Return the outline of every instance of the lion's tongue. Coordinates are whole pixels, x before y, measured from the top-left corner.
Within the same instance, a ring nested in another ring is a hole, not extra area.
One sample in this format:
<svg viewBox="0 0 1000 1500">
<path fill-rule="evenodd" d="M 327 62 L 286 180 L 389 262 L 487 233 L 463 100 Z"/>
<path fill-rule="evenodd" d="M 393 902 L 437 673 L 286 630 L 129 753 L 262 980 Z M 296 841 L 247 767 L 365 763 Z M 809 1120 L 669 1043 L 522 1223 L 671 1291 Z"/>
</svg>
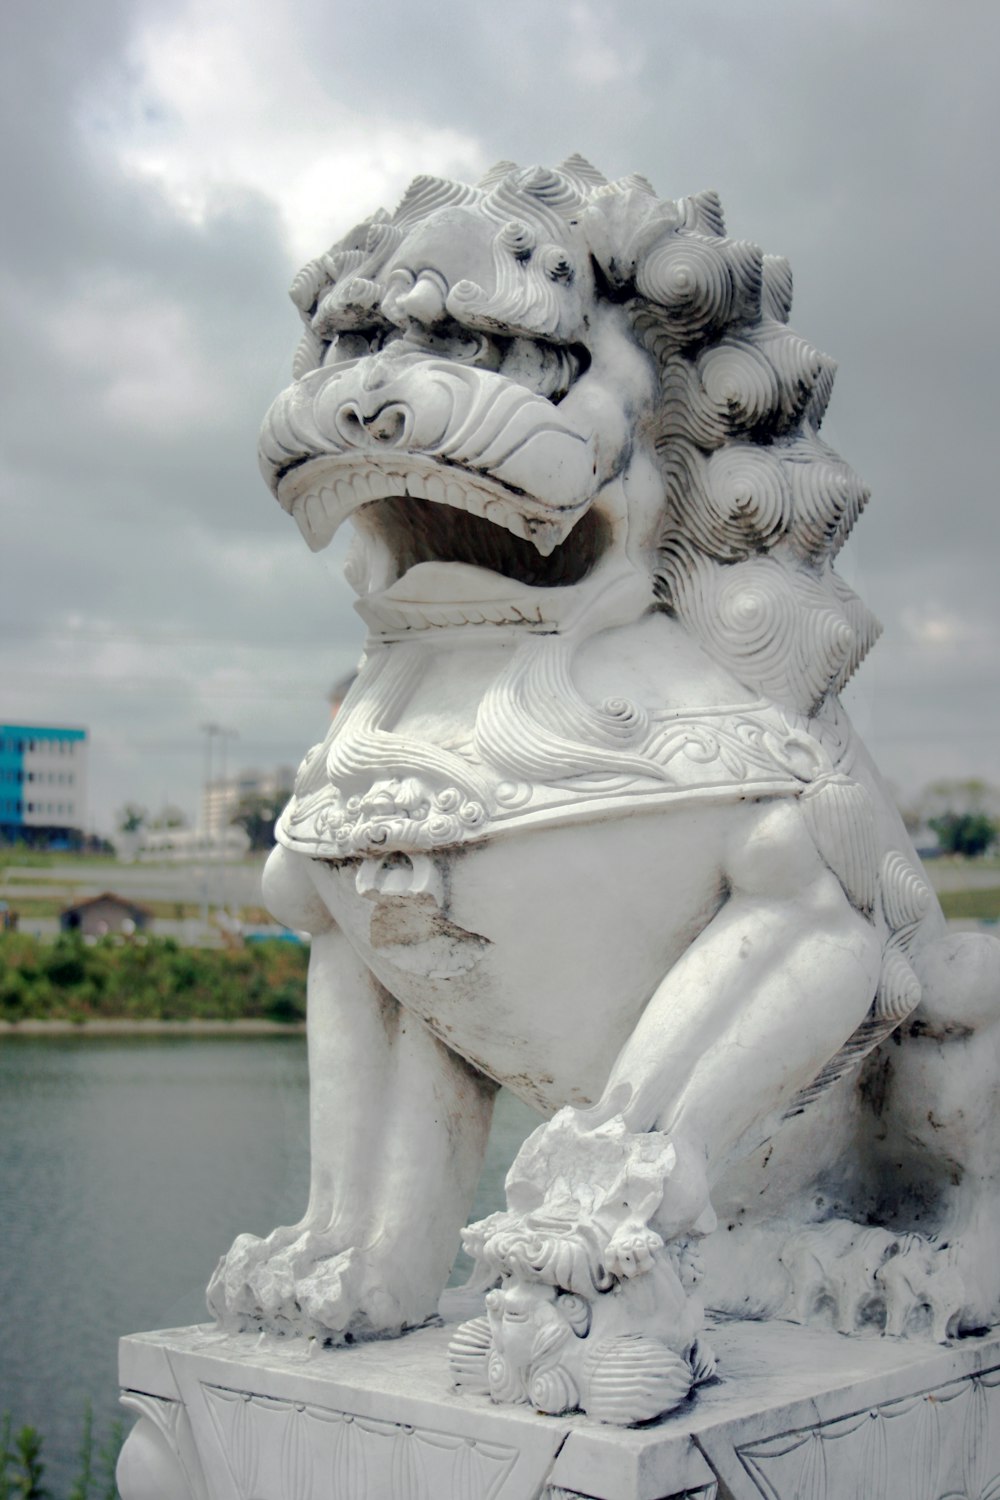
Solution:
<svg viewBox="0 0 1000 1500">
<path fill-rule="evenodd" d="M 492 570 L 458 562 L 427 561 L 416 564 L 380 596 L 401 603 L 469 603 L 507 600 L 523 590 L 525 586 Z"/>
</svg>

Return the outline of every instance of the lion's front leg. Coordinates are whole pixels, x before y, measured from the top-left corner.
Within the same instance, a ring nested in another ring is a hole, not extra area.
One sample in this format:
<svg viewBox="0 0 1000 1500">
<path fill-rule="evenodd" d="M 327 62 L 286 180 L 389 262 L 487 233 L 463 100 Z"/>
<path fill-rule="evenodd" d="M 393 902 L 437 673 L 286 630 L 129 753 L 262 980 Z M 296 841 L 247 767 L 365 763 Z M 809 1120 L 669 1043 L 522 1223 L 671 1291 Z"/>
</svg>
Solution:
<svg viewBox="0 0 1000 1500">
<path fill-rule="evenodd" d="M 664 979 L 614 1065 L 595 1120 L 621 1113 L 630 1131 L 662 1131 L 682 1141 L 703 1160 L 708 1182 L 766 1139 L 792 1099 L 838 1051 L 865 1018 L 877 988 L 883 947 L 872 923 L 859 913 L 818 851 L 799 806 L 785 802 L 752 809 L 731 836 L 723 874 L 730 893 L 723 907 Z M 674 1217 L 665 1203 L 659 1222 L 671 1232 L 692 1209 L 680 1201 Z"/>
<path fill-rule="evenodd" d="M 671 1408 L 710 1367 L 696 1339 L 701 1307 L 691 1293 L 699 1277 L 699 1258 L 692 1241 L 714 1228 L 710 1187 L 731 1161 L 763 1140 L 788 1104 L 856 1030 L 868 1012 L 878 981 L 882 945 L 871 923 L 858 912 L 817 850 L 801 812 L 794 805 L 778 804 L 749 810 L 732 837 L 722 870 L 730 896 L 660 984 L 615 1063 L 602 1098 L 592 1109 L 565 1108 L 526 1141 L 507 1178 L 508 1210 L 468 1229 L 466 1239 L 486 1278 L 501 1275 L 504 1284 L 492 1295 L 490 1326 L 467 1325 L 452 1346 L 458 1380 L 539 1403 L 534 1386 L 554 1386 L 553 1360 L 559 1371 L 559 1401 L 610 1421 L 640 1422 Z M 525 1355 L 514 1335 L 528 1291 L 546 1316 L 564 1313 L 557 1358 L 543 1339 Z M 469 1351 L 478 1338 L 478 1363 Z"/>
<path fill-rule="evenodd" d="M 330 923 L 313 937 L 308 990 L 308 1034 L 310 1085 L 311 1180 L 309 1204 L 299 1224 L 278 1229 L 265 1238 L 242 1234 L 220 1263 L 208 1290 L 209 1308 L 226 1327 L 307 1333 L 331 1341 L 399 1332 L 434 1315 L 473 1196 L 487 1139 L 496 1087 L 452 1053 L 380 986 L 338 929 Z"/>
</svg>

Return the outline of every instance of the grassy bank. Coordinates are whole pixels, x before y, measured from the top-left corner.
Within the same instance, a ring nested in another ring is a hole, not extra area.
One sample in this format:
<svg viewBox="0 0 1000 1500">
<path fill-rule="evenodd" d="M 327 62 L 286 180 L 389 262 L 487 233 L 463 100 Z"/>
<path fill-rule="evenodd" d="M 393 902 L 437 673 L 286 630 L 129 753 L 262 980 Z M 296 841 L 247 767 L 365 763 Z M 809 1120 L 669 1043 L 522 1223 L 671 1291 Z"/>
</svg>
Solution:
<svg viewBox="0 0 1000 1500">
<path fill-rule="evenodd" d="M 182 947 L 172 939 L 151 937 L 144 941 L 127 943 L 108 937 L 90 945 L 77 935 L 63 934 L 53 943 L 44 943 L 23 933 L 0 934 L 0 1021 L 58 1020 L 79 1023 L 91 1020 L 173 1021 L 250 1020 L 293 1022 L 304 1019 L 308 950 L 296 944 L 262 941 L 233 951 Z"/>
<path fill-rule="evenodd" d="M 982 888 L 939 892 L 939 899 L 945 916 L 950 919 L 976 919 L 982 921 L 997 921 L 1000 917 L 1000 885 Z"/>
</svg>

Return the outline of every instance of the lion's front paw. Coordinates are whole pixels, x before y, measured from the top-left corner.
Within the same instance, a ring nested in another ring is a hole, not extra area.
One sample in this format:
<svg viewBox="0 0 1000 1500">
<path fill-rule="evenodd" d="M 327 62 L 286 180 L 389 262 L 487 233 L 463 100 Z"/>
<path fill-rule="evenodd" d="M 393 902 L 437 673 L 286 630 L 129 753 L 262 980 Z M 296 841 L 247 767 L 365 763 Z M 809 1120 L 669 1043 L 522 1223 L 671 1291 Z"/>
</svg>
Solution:
<svg viewBox="0 0 1000 1500">
<path fill-rule="evenodd" d="M 281 1230 L 264 1240 L 243 1234 L 220 1263 L 208 1290 L 208 1306 L 222 1326 L 237 1331 L 260 1330 L 279 1334 L 304 1333 L 327 1343 L 343 1343 L 365 1338 L 393 1335 L 426 1321 L 437 1309 L 424 1306 L 407 1282 L 405 1257 L 345 1245 L 334 1230 L 299 1229 L 295 1231 Z"/>
<path fill-rule="evenodd" d="M 240 1331 L 255 1327 L 286 1331 L 295 1311 L 297 1282 L 306 1267 L 311 1270 L 318 1260 L 335 1255 L 342 1248 L 341 1243 L 329 1234 L 320 1234 L 299 1225 L 279 1227 L 265 1238 L 243 1233 L 221 1259 L 207 1289 L 208 1309 L 223 1326 Z"/>
<path fill-rule="evenodd" d="M 207 1287 L 206 1299 L 209 1312 L 221 1323 L 228 1324 L 240 1315 L 251 1311 L 251 1295 L 249 1287 L 249 1277 L 260 1261 L 268 1256 L 268 1241 L 252 1234 L 245 1233 L 238 1236 L 229 1250 L 220 1259 Z"/>
<path fill-rule="evenodd" d="M 663 1247 L 663 1241 L 660 1235 L 638 1222 L 625 1223 L 617 1229 L 609 1242 L 605 1253 L 604 1262 L 607 1272 L 620 1278 L 630 1278 L 648 1271 L 652 1268 L 655 1252 Z"/>
<path fill-rule="evenodd" d="M 408 1327 L 426 1321 L 427 1311 L 411 1306 L 403 1288 L 392 1288 L 375 1254 L 351 1249 L 319 1264 L 296 1286 L 297 1303 L 309 1333 L 329 1343 L 349 1342 L 356 1338 L 397 1335 Z"/>
</svg>

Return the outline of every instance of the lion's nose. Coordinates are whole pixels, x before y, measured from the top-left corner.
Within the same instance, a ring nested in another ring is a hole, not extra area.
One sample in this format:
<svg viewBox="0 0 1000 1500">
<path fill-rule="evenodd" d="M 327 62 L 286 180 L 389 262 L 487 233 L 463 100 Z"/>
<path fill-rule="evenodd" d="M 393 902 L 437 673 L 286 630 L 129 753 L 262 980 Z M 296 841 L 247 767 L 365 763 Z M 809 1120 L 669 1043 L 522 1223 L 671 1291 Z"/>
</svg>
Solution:
<svg viewBox="0 0 1000 1500">
<path fill-rule="evenodd" d="M 353 401 L 342 409 L 339 418 L 339 425 L 343 436 L 354 445 L 361 446 L 371 442 L 387 447 L 399 444 L 404 438 L 406 426 L 406 412 L 403 406 L 396 403 L 386 404 L 373 413 L 363 413 Z"/>
<path fill-rule="evenodd" d="M 420 276 L 409 291 L 399 296 L 396 301 L 396 308 L 407 319 L 420 324 L 429 328 L 441 320 L 445 312 L 445 292 L 436 280 L 428 276 Z"/>
</svg>

